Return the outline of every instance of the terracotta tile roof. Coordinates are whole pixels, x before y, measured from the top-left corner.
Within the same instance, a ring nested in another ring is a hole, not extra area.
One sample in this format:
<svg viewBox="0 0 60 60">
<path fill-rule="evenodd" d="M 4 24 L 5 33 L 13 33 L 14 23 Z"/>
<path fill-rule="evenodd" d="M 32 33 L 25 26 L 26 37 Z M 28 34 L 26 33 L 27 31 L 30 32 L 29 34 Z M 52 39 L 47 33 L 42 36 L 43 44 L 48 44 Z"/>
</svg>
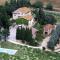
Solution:
<svg viewBox="0 0 60 60">
<path fill-rule="evenodd" d="M 14 13 L 20 12 L 25 13 L 27 13 L 31 11 L 31 9 L 27 7 L 24 7 L 20 8 L 13 12 Z"/>
<path fill-rule="evenodd" d="M 54 28 L 54 25 L 48 24 L 44 26 L 44 30 L 47 31 Z"/>
<path fill-rule="evenodd" d="M 33 17 L 30 15 L 28 16 L 23 16 L 19 18 L 23 18 L 28 20 L 32 20 Z"/>
</svg>

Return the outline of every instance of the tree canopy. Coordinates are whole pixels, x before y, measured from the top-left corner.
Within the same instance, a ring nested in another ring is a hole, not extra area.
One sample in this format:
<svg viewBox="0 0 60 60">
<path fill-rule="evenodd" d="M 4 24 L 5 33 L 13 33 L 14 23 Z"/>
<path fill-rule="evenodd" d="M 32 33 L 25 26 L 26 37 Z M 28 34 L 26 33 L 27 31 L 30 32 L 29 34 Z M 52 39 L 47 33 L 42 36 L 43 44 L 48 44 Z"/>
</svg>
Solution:
<svg viewBox="0 0 60 60">
<path fill-rule="evenodd" d="M 48 2 L 46 6 L 46 9 L 49 10 L 53 10 L 53 6 L 51 2 Z"/>
<path fill-rule="evenodd" d="M 23 7 L 28 6 L 26 7 L 31 6 L 30 1 L 31 0 L 17 0 L 17 3 L 18 7 Z"/>
<path fill-rule="evenodd" d="M 28 20 L 27 20 L 23 18 L 18 18 L 20 19 L 16 19 L 16 24 L 23 24 L 28 25 Z"/>
<path fill-rule="evenodd" d="M 43 3 L 39 1 L 36 2 L 32 5 L 36 8 L 43 8 Z"/>
<path fill-rule="evenodd" d="M 52 32 L 50 39 L 47 46 L 48 46 L 49 49 L 54 49 L 55 45 L 56 47 L 57 42 L 59 42 L 60 32 L 60 25 L 57 25 L 56 29 Z"/>
</svg>

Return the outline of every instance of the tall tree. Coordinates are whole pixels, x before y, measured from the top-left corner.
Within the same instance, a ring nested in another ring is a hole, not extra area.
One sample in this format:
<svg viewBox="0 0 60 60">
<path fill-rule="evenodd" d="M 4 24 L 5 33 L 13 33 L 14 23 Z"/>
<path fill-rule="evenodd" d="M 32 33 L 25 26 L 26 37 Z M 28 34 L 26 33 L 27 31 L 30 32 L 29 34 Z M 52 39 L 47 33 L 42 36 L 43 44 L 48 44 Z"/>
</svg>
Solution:
<svg viewBox="0 0 60 60">
<path fill-rule="evenodd" d="M 43 8 L 43 3 L 39 1 L 36 2 L 32 5 L 36 8 Z"/>
<path fill-rule="evenodd" d="M 46 4 L 46 9 L 49 10 L 53 10 L 53 6 L 51 2 L 48 2 L 47 6 Z"/>
<path fill-rule="evenodd" d="M 4 29 L 9 29 L 10 24 L 9 15 L 8 17 L 5 13 L 5 15 L 1 15 L 0 18 L 2 25 L 2 27 L 6 28 Z"/>
<path fill-rule="evenodd" d="M 5 8 L 8 15 L 12 16 L 12 12 L 17 9 L 17 4 L 16 0 L 10 0 L 10 3 L 6 2 L 5 4 Z"/>
<path fill-rule="evenodd" d="M 58 41 L 59 43 L 58 39 L 59 41 L 60 33 L 60 25 L 57 25 L 56 29 L 53 31 L 49 41 L 47 47 L 50 49 L 54 49 L 54 48 L 56 45 Z"/>
<path fill-rule="evenodd" d="M 30 5 L 30 0 L 17 0 L 17 3 L 18 7 L 30 6 L 31 4 Z"/>
</svg>

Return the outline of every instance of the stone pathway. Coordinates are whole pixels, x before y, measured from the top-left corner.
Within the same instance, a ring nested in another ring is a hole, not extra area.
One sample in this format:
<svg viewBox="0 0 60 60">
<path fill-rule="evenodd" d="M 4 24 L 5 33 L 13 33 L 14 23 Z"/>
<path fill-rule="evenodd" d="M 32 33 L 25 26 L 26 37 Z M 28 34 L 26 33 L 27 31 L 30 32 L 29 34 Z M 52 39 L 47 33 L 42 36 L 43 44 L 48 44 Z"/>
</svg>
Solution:
<svg viewBox="0 0 60 60">
<path fill-rule="evenodd" d="M 11 26 L 9 32 L 10 30 L 10 36 L 9 34 L 8 40 L 16 40 L 16 30 L 17 26 L 13 27 L 14 26 Z"/>
</svg>

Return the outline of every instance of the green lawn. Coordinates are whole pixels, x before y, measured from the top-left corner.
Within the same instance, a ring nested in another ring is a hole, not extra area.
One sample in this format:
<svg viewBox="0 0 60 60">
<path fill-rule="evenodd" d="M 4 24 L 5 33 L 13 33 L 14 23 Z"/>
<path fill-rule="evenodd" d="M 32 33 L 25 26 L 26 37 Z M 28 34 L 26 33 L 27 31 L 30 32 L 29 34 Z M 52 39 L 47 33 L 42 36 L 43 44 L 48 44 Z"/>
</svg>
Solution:
<svg viewBox="0 0 60 60">
<path fill-rule="evenodd" d="M 0 46 L 3 48 L 16 49 L 19 51 L 15 54 L 17 55 L 12 56 L 5 54 L 0 53 L 0 59 L 2 60 L 2 59 L 6 60 L 10 60 L 8 59 L 13 60 L 60 60 L 60 54 L 56 53 L 48 52 L 40 51 L 40 49 L 36 49 L 25 47 L 27 46 L 16 45 L 9 42 L 0 42 Z"/>
</svg>

